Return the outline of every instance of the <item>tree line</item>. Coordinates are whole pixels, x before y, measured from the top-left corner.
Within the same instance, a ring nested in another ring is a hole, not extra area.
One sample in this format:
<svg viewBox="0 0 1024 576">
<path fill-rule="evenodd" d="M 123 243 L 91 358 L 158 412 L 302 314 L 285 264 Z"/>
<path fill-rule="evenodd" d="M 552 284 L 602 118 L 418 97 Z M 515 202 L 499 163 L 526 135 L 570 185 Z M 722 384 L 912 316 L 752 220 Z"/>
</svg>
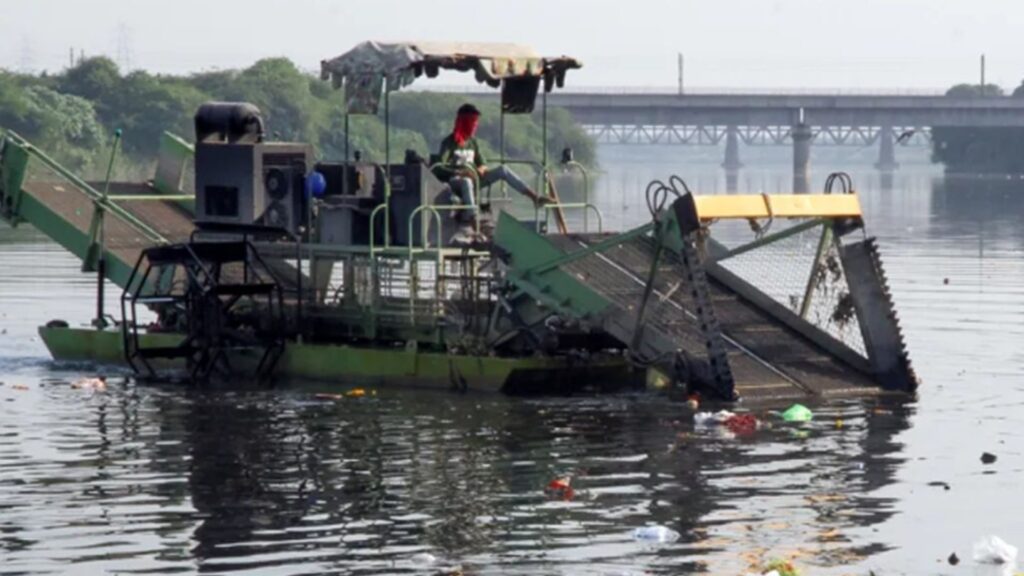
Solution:
<svg viewBox="0 0 1024 576">
<path fill-rule="evenodd" d="M 932 160 L 944 164 L 947 170 L 953 172 L 988 173 L 1024 173 L 1024 128 L 1014 127 L 932 127 Z M 945 96 L 961 98 L 1024 98 L 1024 82 L 1007 96 L 1000 86 L 992 84 L 958 84 L 948 89 Z"/>
<path fill-rule="evenodd" d="M 137 174 L 151 172 L 161 132 L 166 130 L 193 139 L 193 114 L 200 104 L 210 100 L 251 102 L 262 110 L 269 139 L 312 143 L 322 159 L 343 159 L 345 151 L 345 120 L 343 94 L 311 74 L 301 71 L 287 58 L 265 58 L 244 69 L 204 72 L 185 75 L 159 75 L 139 70 L 124 74 L 109 57 L 86 58 L 58 74 L 26 75 L 0 70 L 0 128 L 12 129 L 72 169 L 95 177 L 104 166 L 115 129 L 122 129 L 123 162 L 138 168 Z M 468 98 L 457 94 L 402 92 L 391 95 L 391 122 L 390 147 L 392 161 L 400 161 L 406 150 L 414 150 L 424 158 L 435 152 L 441 139 L 451 131 L 455 110 Z M 540 160 L 542 153 L 542 131 L 539 110 L 530 116 L 506 116 L 504 141 L 507 158 Z M 552 156 L 564 146 L 572 146 L 578 160 L 591 165 L 595 160 L 595 144 L 563 109 L 548 111 L 548 153 Z M 384 161 L 385 133 L 382 112 L 376 116 L 349 116 L 350 150 L 359 150 L 365 160 Z M 487 158 L 498 158 L 500 122 L 498 98 L 474 102 L 482 112 L 479 134 Z"/>
</svg>

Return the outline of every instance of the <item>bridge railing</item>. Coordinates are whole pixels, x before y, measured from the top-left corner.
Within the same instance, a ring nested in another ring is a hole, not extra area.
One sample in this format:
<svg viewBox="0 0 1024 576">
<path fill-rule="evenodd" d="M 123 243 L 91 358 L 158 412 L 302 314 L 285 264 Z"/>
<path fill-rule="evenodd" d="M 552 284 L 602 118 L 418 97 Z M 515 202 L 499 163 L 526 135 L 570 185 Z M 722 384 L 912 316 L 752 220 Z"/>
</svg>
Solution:
<svg viewBox="0 0 1024 576">
<path fill-rule="evenodd" d="M 888 87 L 769 87 L 698 86 L 685 88 L 682 95 L 784 95 L 817 96 L 943 96 L 946 92 L 946 88 Z M 647 95 L 679 95 L 679 89 L 675 86 L 596 86 L 576 85 L 557 90 L 559 94 L 624 94 Z M 427 85 L 422 88 L 431 91 L 486 96 L 494 95 L 482 92 L 478 84 L 466 85 Z"/>
</svg>

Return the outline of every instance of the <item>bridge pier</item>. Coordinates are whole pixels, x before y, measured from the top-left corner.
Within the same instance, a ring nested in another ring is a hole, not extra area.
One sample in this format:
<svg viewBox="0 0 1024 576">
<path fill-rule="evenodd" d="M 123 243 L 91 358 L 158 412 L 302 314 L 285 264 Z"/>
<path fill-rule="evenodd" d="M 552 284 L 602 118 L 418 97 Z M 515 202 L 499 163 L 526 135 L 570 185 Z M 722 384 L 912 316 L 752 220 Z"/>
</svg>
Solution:
<svg viewBox="0 0 1024 576">
<path fill-rule="evenodd" d="M 883 172 L 893 172 L 899 165 L 895 159 L 893 127 L 890 125 L 883 125 L 880 130 L 879 135 L 879 159 L 875 166 L 879 170 Z"/>
<path fill-rule="evenodd" d="M 738 128 L 734 124 L 726 127 L 725 150 L 725 158 L 722 167 L 729 171 L 738 171 L 743 165 L 740 160 Z"/>
<path fill-rule="evenodd" d="M 810 167 L 810 151 L 813 134 L 809 126 L 801 122 L 793 126 L 791 130 L 791 136 L 793 144 L 793 193 L 809 193 Z"/>
<path fill-rule="evenodd" d="M 739 185 L 739 170 L 726 170 L 726 192 L 730 194 L 734 194 L 738 192 Z"/>
</svg>

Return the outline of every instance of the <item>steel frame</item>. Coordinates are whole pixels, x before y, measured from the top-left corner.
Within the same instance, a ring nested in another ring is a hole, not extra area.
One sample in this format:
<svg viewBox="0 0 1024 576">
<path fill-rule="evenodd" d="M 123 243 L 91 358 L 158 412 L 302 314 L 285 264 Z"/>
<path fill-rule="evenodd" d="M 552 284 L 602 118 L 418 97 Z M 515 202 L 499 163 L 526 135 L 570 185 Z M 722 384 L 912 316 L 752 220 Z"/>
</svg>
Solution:
<svg viewBox="0 0 1024 576">
<path fill-rule="evenodd" d="M 583 124 L 584 131 L 598 142 L 607 144 L 650 145 L 698 145 L 717 146 L 724 141 L 729 127 L 724 125 L 624 124 Z M 833 146 L 869 146 L 877 144 L 886 127 L 865 125 L 850 126 L 812 126 L 813 141 L 816 145 Z M 780 125 L 742 125 L 735 128 L 739 141 L 749 146 L 783 146 L 792 144 L 791 127 Z M 899 144 L 917 148 L 931 146 L 931 127 L 907 126 L 895 126 L 890 129 L 894 141 Z"/>
</svg>

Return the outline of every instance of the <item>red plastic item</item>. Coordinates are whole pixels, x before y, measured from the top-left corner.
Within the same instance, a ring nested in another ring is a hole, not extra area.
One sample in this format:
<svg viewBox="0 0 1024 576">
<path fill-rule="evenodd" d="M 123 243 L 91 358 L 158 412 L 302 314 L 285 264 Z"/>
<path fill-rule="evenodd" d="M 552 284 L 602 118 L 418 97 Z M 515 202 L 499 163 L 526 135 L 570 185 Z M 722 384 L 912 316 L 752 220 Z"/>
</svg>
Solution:
<svg viewBox="0 0 1024 576">
<path fill-rule="evenodd" d="M 574 496 L 574 491 L 571 486 L 571 477 L 555 478 L 546 487 L 545 492 L 550 496 L 560 498 L 564 500 L 571 500 Z"/>
<path fill-rule="evenodd" d="M 756 417 L 752 414 L 737 414 L 725 420 L 724 425 L 732 432 L 738 436 L 754 434 L 758 427 L 758 422 Z"/>
</svg>

